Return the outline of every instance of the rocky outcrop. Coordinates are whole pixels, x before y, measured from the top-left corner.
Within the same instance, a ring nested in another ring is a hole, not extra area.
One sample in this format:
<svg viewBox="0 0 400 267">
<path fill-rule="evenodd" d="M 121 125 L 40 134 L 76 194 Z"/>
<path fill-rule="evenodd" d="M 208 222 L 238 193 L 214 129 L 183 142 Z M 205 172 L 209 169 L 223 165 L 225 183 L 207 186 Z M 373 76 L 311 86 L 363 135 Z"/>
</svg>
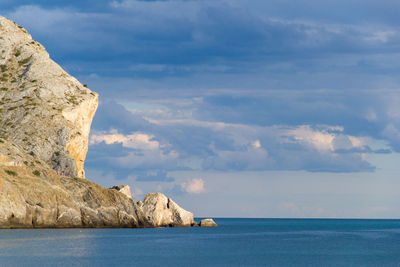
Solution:
<svg viewBox="0 0 400 267">
<path fill-rule="evenodd" d="M 145 225 L 151 227 L 157 227 L 168 226 L 173 227 L 192 226 L 195 224 L 194 217 L 193 213 L 187 211 L 183 209 L 177 204 L 169 198 L 164 195 L 160 193 L 153 193 L 146 195 L 143 202 L 138 202 L 138 208 L 142 217 L 139 217 L 139 220 L 144 222 Z"/>
<path fill-rule="evenodd" d="M 54 170 L 48 168 L 45 162 L 38 161 L 28 155 L 22 159 L 27 163 L 21 162 L 19 158 L 11 156 L 5 161 L 0 161 L 0 228 L 18 228 L 69 227 L 140 227 L 144 226 L 138 220 L 138 210 L 135 202 L 118 191 L 104 188 L 86 179 L 59 176 Z M 8 141 L 0 144 L 0 151 L 7 150 Z M 33 161 L 34 167 L 30 166 Z"/>
<path fill-rule="evenodd" d="M 87 151 L 90 126 L 98 104 L 98 96 L 83 85 L 77 80 L 68 74 L 50 58 L 44 47 L 30 36 L 24 28 L 5 18 L 0 16 L 0 137 L 8 140 L 36 158 L 45 162 L 53 169 L 72 177 L 85 177 L 84 168 L 84 162 Z"/>
<path fill-rule="evenodd" d="M 130 198 L 132 198 L 130 187 L 129 185 L 117 185 L 112 187 L 109 189 L 114 189 L 120 192 Z"/>
<path fill-rule="evenodd" d="M 208 218 L 210 219 L 202 219 L 200 222 L 199 226 L 202 227 L 215 227 L 219 226 L 213 221 L 215 220 Z"/>
<path fill-rule="evenodd" d="M 38 160 L 20 150 L 8 141 L 0 139 L 0 153 L 8 152 L 10 156 L 1 156 L 0 161 L 0 228 L 44 228 L 87 227 L 176 227 L 191 226 L 193 222 L 193 214 L 183 209 L 170 199 L 159 193 L 147 195 L 143 201 L 136 202 L 131 198 L 114 189 L 106 189 L 86 179 L 68 177 L 59 175 L 53 170 L 47 167 L 46 162 Z"/>
</svg>

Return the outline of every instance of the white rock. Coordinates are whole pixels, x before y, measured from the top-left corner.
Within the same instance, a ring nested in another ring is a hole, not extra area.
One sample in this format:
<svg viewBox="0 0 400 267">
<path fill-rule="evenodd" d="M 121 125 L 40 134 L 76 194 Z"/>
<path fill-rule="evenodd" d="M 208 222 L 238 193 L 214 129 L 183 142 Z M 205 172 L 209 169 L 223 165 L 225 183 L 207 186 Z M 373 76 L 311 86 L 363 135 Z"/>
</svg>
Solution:
<svg viewBox="0 0 400 267">
<path fill-rule="evenodd" d="M 208 218 L 210 219 L 205 219 L 201 220 L 201 221 L 199 225 L 202 227 L 215 227 L 219 226 L 213 221 L 215 220 Z"/>
<path fill-rule="evenodd" d="M 145 226 L 158 227 L 167 226 L 180 227 L 187 226 L 191 226 L 195 224 L 194 219 L 193 213 L 186 211 L 173 201 L 171 199 L 160 193 L 152 193 L 146 195 L 143 202 L 139 207 L 142 211 L 144 218 L 141 220 L 145 222 Z"/>
<path fill-rule="evenodd" d="M 88 148 L 88 137 L 92 120 L 98 105 L 98 95 L 87 88 L 67 73 L 50 58 L 44 47 L 34 40 L 22 27 L 0 15 L 0 110 L 0 136 L 16 145 L 39 160 L 44 161 L 54 169 L 68 176 L 85 177 L 84 168 L 84 162 Z"/>
<path fill-rule="evenodd" d="M 120 192 L 130 198 L 132 198 L 130 187 L 129 185 L 116 185 L 112 187 L 109 189 L 114 189 Z"/>
</svg>

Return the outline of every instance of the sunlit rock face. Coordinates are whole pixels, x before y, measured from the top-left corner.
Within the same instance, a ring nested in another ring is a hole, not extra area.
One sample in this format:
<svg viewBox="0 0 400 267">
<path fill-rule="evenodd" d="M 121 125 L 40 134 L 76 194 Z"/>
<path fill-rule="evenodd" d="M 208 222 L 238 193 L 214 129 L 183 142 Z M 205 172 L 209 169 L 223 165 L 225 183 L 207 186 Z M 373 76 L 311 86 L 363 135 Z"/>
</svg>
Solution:
<svg viewBox="0 0 400 267">
<path fill-rule="evenodd" d="M 151 227 L 170 226 L 179 227 L 188 226 L 192 226 L 195 224 L 194 217 L 193 213 L 187 211 L 182 208 L 172 200 L 164 195 L 160 193 L 152 193 L 146 195 L 143 202 L 139 202 L 138 208 L 140 212 L 139 220 L 143 222 L 147 226 Z"/>
<path fill-rule="evenodd" d="M 25 29 L 4 17 L 0 17 L 0 137 L 10 141 L 39 160 L 44 161 L 53 169 L 68 176 L 85 178 L 84 163 L 88 148 L 88 139 L 91 123 L 98 105 L 98 95 L 87 88 L 67 73 L 50 58 L 44 47 L 32 38 Z"/>
<path fill-rule="evenodd" d="M 120 192 L 129 198 L 132 198 L 131 189 L 130 191 L 130 186 L 128 185 L 116 185 L 112 187 L 109 189 L 113 189 L 116 190 Z"/>
<path fill-rule="evenodd" d="M 216 227 L 218 226 L 213 219 L 209 218 L 207 219 L 202 219 L 199 225 L 199 226 L 204 227 Z"/>
</svg>

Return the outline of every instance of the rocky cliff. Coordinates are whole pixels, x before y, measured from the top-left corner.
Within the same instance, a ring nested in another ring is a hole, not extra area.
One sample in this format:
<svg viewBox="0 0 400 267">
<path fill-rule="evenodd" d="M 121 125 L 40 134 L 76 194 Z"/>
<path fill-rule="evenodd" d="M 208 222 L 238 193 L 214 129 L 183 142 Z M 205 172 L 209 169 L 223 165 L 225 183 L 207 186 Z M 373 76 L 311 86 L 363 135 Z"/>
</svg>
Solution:
<svg viewBox="0 0 400 267">
<path fill-rule="evenodd" d="M 107 189 L 85 179 L 84 162 L 88 148 L 88 139 L 91 123 L 98 104 L 98 95 L 90 90 L 68 74 L 52 60 L 42 45 L 33 40 L 24 28 L 5 18 L 0 16 L 0 228 L 59 227 L 148 227 L 171 226 L 194 226 L 193 214 L 182 209 L 170 199 L 161 194 L 149 194 L 143 202 L 133 200 L 126 191 L 119 192 L 121 188 Z"/>
<path fill-rule="evenodd" d="M 62 172 L 69 176 L 84 178 L 84 162 L 87 151 L 90 126 L 98 104 L 98 95 L 91 91 L 67 73 L 51 59 L 42 45 L 32 39 L 25 29 L 11 21 L 0 16 L 0 117 L 0 137 L 8 140 L 17 145 L 26 152 L 45 162 L 55 170 Z"/>
</svg>

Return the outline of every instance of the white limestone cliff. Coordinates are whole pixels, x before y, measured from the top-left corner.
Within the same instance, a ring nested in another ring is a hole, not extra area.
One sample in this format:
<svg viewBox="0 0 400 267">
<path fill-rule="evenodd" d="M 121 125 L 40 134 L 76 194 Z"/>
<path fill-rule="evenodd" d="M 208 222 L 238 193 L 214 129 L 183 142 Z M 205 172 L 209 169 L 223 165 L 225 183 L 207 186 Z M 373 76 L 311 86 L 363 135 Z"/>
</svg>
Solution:
<svg viewBox="0 0 400 267">
<path fill-rule="evenodd" d="M 44 47 L 32 38 L 24 28 L 5 18 L 0 16 L 0 129 L 0 136 L 18 145 L 27 152 L 46 162 L 55 170 L 69 176 L 85 178 L 84 163 L 88 147 L 88 139 L 91 123 L 98 105 L 98 95 L 87 88 L 67 73 L 50 58 Z"/>
</svg>

